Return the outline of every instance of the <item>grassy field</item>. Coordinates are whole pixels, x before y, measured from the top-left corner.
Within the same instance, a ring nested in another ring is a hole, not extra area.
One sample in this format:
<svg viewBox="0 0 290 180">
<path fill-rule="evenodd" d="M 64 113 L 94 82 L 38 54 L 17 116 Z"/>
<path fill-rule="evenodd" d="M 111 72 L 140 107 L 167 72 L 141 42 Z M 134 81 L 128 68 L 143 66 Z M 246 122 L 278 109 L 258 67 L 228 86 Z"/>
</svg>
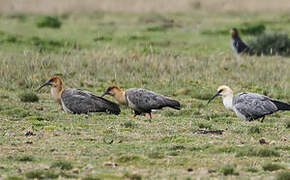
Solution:
<svg viewBox="0 0 290 180">
<path fill-rule="evenodd" d="M 152 13 L 106 12 L 99 11 L 84 13 L 65 13 L 57 16 L 62 24 L 60 28 L 41 28 L 36 25 L 44 21 L 42 15 L 22 14 L 1 14 L 0 19 L 0 84 L 0 179 L 16 180 L 21 179 L 50 179 L 54 178 L 69 179 L 234 179 L 289 179 L 290 162 L 289 157 L 290 146 L 289 142 L 290 112 L 280 112 L 267 117 L 263 124 L 257 121 L 247 122 L 239 119 L 231 112 L 225 110 L 220 98 L 207 105 L 208 98 L 214 94 L 219 85 L 226 84 L 236 92 L 249 91 L 260 93 L 288 102 L 290 101 L 290 58 L 278 56 L 266 57 L 246 57 L 238 58 L 231 52 L 229 31 L 231 27 L 246 28 L 250 25 L 261 24 L 265 25 L 267 31 L 277 31 L 290 32 L 290 23 L 289 12 L 268 13 L 264 12 L 254 13 L 216 12 L 210 14 L 206 12 Z M 119 116 L 96 113 L 85 115 L 73 115 L 60 111 L 60 107 L 50 96 L 48 87 L 39 93 L 39 102 L 28 103 L 20 100 L 24 93 L 32 92 L 51 75 L 60 75 L 66 87 L 82 88 L 99 95 L 110 85 L 118 85 L 123 88 L 140 87 L 152 90 L 165 95 L 173 97 L 182 103 L 182 110 L 178 111 L 170 109 L 154 112 L 152 121 L 143 116 L 133 118 L 132 113 L 127 107 L 121 107 L 122 112 Z M 225 130 L 225 134 L 198 134 L 194 132 L 199 129 Z M 243 35 L 245 41 L 254 37 Z M 262 137 L 267 143 L 260 144 Z"/>
</svg>

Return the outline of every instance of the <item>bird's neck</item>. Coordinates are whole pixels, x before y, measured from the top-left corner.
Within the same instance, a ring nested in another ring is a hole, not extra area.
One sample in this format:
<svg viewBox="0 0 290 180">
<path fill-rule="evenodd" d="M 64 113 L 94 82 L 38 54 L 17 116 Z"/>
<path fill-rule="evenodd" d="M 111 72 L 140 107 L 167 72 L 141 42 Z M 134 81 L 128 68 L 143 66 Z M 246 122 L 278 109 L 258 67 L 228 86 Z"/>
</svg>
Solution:
<svg viewBox="0 0 290 180">
<path fill-rule="evenodd" d="M 127 105 L 127 101 L 125 96 L 125 92 L 121 90 L 120 90 L 116 93 L 115 93 L 114 97 L 118 102 L 118 103 L 123 105 Z"/>
<path fill-rule="evenodd" d="M 223 99 L 223 103 L 225 107 L 226 108 L 230 110 L 233 110 L 232 104 L 233 98 L 233 94 L 229 94 L 227 95 L 222 97 Z"/>
<path fill-rule="evenodd" d="M 61 105 L 61 95 L 63 91 L 63 87 L 61 86 L 55 86 L 57 87 L 52 86 L 51 89 L 51 94 L 54 99 Z"/>
<path fill-rule="evenodd" d="M 235 35 L 237 36 L 232 36 L 232 39 L 235 40 L 239 40 L 240 39 L 239 36 Z"/>
</svg>

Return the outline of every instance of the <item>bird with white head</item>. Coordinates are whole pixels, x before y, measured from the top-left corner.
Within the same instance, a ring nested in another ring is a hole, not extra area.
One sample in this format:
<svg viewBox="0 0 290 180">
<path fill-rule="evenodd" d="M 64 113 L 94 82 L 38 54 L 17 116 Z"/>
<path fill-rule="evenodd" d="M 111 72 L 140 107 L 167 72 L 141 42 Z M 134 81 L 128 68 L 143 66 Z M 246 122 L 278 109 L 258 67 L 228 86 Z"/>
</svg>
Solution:
<svg viewBox="0 0 290 180">
<path fill-rule="evenodd" d="M 265 117 L 265 116 L 271 114 L 280 110 L 290 110 L 290 104 L 276 100 L 266 96 L 255 93 L 247 92 L 241 92 L 234 96 L 232 90 L 227 86 L 223 85 L 218 88 L 218 89 L 215 95 L 214 95 L 209 99 L 208 103 L 210 103 L 215 97 L 220 96 L 222 97 L 224 106 L 228 109 L 234 111 L 239 118 L 250 121 L 255 120 L 261 118 L 262 123 Z"/>
</svg>

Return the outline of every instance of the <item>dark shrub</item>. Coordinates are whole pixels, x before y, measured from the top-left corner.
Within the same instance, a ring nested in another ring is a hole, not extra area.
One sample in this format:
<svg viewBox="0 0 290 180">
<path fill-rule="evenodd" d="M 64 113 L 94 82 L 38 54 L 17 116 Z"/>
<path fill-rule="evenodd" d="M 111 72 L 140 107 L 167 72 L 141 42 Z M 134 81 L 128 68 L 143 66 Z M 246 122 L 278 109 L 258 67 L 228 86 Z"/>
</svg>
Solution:
<svg viewBox="0 0 290 180">
<path fill-rule="evenodd" d="M 290 171 L 285 171 L 281 172 L 278 174 L 276 179 L 279 180 L 289 180 L 290 175 Z"/>
<path fill-rule="evenodd" d="M 46 27 L 51 28 L 60 28 L 62 23 L 61 22 L 57 17 L 47 16 L 43 16 L 39 18 L 36 23 L 37 27 L 42 28 Z"/>
<path fill-rule="evenodd" d="M 237 172 L 235 172 L 235 168 L 234 165 L 227 165 L 223 167 L 222 171 L 225 176 L 232 175 L 239 175 L 239 173 Z"/>
<path fill-rule="evenodd" d="M 5 179 L 6 180 L 24 180 L 24 178 L 16 176 L 10 176 Z"/>
<path fill-rule="evenodd" d="M 19 97 L 22 102 L 38 102 L 39 100 L 38 96 L 33 92 L 29 91 L 25 92 L 24 92 L 20 94 L 19 93 Z"/>
<path fill-rule="evenodd" d="M 285 33 L 263 33 L 255 38 L 255 39 L 250 40 L 248 43 L 249 46 L 259 55 L 263 54 L 264 55 L 276 55 L 289 56 L 290 54 L 290 39 L 289 39 L 287 34 Z"/>
<path fill-rule="evenodd" d="M 241 157 L 246 156 L 251 157 L 255 156 L 260 157 L 279 157 L 280 155 L 280 153 L 274 149 L 268 148 L 251 147 L 245 147 L 243 148 L 242 148 L 237 152 L 236 157 Z"/>
<path fill-rule="evenodd" d="M 264 171 L 275 171 L 280 169 L 284 169 L 284 167 L 283 166 L 279 164 L 268 163 L 262 166 L 262 167 Z"/>
<path fill-rule="evenodd" d="M 240 30 L 241 33 L 247 35 L 256 35 L 260 34 L 264 32 L 266 28 L 263 24 L 253 24 L 245 23 L 244 26 L 246 27 L 242 27 Z"/>
<path fill-rule="evenodd" d="M 58 161 L 54 162 L 51 166 L 51 168 L 56 168 L 57 167 L 63 170 L 69 170 L 73 168 L 73 166 L 71 162 L 65 161 Z"/>
<path fill-rule="evenodd" d="M 44 170 L 38 169 L 40 170 L 33 170 L 26 173 L 25 176 L 29 179 L 54 179 L 58 178 L 59 175 L 56 173 L 52 171 L 48 170 Z"/>
</svg>

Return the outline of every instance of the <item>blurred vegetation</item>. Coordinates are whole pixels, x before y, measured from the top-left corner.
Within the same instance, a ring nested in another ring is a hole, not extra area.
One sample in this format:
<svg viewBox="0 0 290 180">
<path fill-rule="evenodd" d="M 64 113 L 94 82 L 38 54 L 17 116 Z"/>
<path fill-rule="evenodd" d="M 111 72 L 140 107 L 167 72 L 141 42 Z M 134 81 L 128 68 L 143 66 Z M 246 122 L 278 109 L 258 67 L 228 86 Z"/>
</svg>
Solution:
<svg viewBox="0 0 290 180">
<path fill-rule="evenodd" d="M 38 18 L 36 22 L 37 27 L 42 28 L 52 28 L 56 29 L 60 28 L 62 24 L 60 20 L 59 21 L 58 17 L 46 16 L 42 16 Z"/>
<path fill-rule="evenodd" d="M 244 23 L 243 27 L 239 29 L 242 34 L 249 35 L 258 35 L 262 33 L 266 30 L 266 26 L 264 24 L 254 23 L 256 24 Z"/>
<path fill-rule="evenodd" d="M 289 180 L 290 175 L 290 171 L 288 170 L 280 172 L 279 172 L 276 179 L 279 180 Z"/>
<path fill-rule="evenodd" d="M 38 97 L 34 92 L 30 91 L 25 91 L 27 92 L 22 92 L 24 93 L 19 94 L 19 97 L 22 102 L 38 102 L 39 98 Z"/>
<path fill-rule="evenodd" d="M 260 35 L 249 41 L 248 43 L 251 48 L 260 55 L 273 55 L 290 56 L 290 40 L 287 33 L 280 33 L 272 32 L 268 32 Z"/>
<path fill-rule="evenodd" d="M 236 27 L 242 35 L 258 35 L 263 33 L 266 29 L 266 25 L 262 22 L 258 22 L 250 23 L 247 22 L 240 25 L 241 26 Z M 206 30 L 206 29 L 201 31 L 201 34 L 206 35 L 230 35 L 230 30 L 235 27 L 229 27 L 226 29 L 214 29 Z"/>
<path fill-rule="evenodd" d="M 264 164 L 262 167 L 264 171 L 275 171 L 280 169 L 284 169 L 285 168 L 281 165 L 279 164 L 270 163 L 266 163 L 268 164 Z"/>
</svg>

